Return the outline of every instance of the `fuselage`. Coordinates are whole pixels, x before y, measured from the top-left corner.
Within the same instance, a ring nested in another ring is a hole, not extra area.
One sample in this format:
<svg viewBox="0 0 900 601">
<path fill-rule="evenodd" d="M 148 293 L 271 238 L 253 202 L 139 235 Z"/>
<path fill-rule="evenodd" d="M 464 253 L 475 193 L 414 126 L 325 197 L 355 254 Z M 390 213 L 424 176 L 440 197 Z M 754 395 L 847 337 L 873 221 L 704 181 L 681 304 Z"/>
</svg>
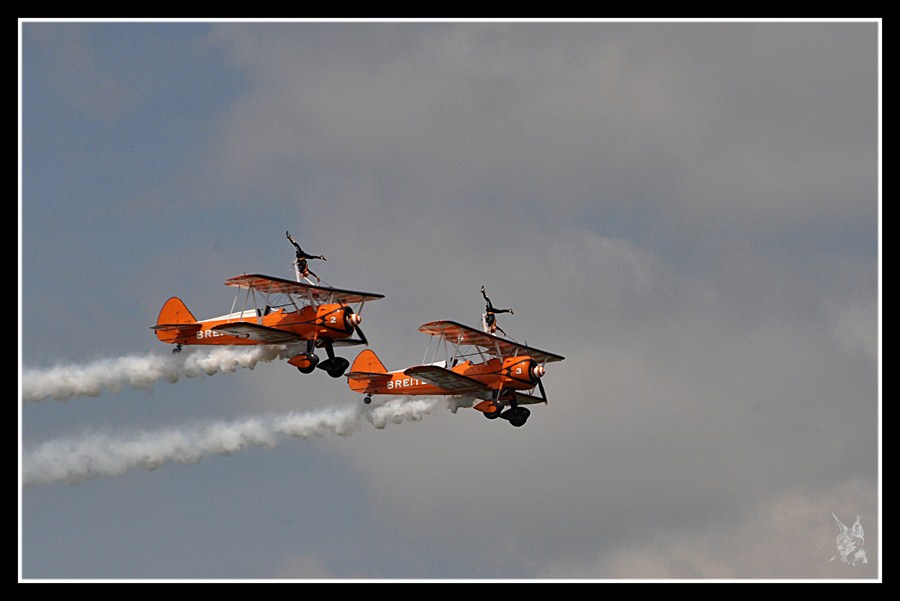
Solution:
<svg viewBox="0 0 900 601">
<path fill-rule="evenodd" d="M 298 311 L 286 311 L 283 307 L 260 316 L 256 310 L 244 311 L 198 321 L 188 326 L 183 326 L 176 331 L 158 331 L 161 340 L 175 344 L 192 345 L 249 345 L 260 344 L 258 340 L 217 330 L 217 326 L 239 323 L 249 323 L 292 333 L 305 340 L 329 339 L 338 340 L 349 338 L 353 333 L 353 326 L 348 317 L 353 315 L 351 310 L 345 304 L 329 303 L 316 306 L 304 306 Z"/>
<path fill-rule="evenodd" d="M 504 389 L 531 390 L 536 384 L 535 369 L 544 370 L 529 356 L 519 356 L 502 359 L 492 358 L 484 362 L 476 363 L 469 361 L 460 362 L 450 368 L 453 373 L 476 381 L 491 389 L 498 390 Z M 448 383 L 447 387 L 443 387 L 433 382 L 441 377 L 439 369 L 428 376 L 432 381 L 427 382 L 402 370 L 385 373 L 383 377 L 358 378 L 350 377 L 349 382 L 350 389 L 360 393 L 375 394 L 416 395 L 432 395 L 453 393 L 452 383 Z M 434 366 L 446 369 L 443 361 Z"/>
</svg>

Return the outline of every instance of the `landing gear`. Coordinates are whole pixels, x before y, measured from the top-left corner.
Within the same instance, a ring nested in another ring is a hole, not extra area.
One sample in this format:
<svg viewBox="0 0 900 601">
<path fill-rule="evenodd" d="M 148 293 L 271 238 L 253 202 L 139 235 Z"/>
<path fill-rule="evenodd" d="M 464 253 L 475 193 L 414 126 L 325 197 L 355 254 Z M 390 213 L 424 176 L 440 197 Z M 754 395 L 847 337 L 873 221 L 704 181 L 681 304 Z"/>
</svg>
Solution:
<svg viewBox="0 0 900 601">
<path fill-rule="evenodd" d="M 342 376 L 350 365 L 350 362 L 346 359 L 341 357 L 337 357 L 334 355 L 333 346 L 330 341 L 325 341 L 324 345 L 329 358 L 315 366 L 325 371 L 332 377 L 335 378 Z"/>
<path fill-rule="evenodd" d="M 520 407 L 517 402 L 515 390 L 509 390 L 511 395 L 509 399 L 510 403 L 510 407 L 498 415 L 502 418 L 508 421 L 513 427 L 520 427 L 524 425 L 530 415 L 530 410 L 525 407 Z M 502 396 L 504 391 L 501 391 L 497 396 Z"/>
<path fill-rule="evenodd" d="M 515 407 L 506 410 L 499 416 L 509 421 L 512 426 L 516 427 L 520 427 L 524 425 L 530 415 L 530 410 L 524 407 Z"/>
<path fill-rule="evenodd" d="M 315 354 L 315 347 L 313 341 L 307 341 L 306 349 L 306 353 L 301 353 L 291 358 L 288 363 L 296 367 L 302 374 L 308 374 L 313 371 L 319 362 L 319 358 Z"/>
<path fill-rule="evenodd" d="M 327 372 L 331 377 L 336 378 L 342 376 L 350 365 L 348 360 L 334 355 L 333 347 L 329 341 L 324 344 L 329 357 L 321 362 L 315 352 L 315 341 L 310 340 L 307 344 L 306 352 L 298 354 L 289 360 L 288 362 L 296 367 L 301 373 L 308 374 L 312 372 L 317 368 Z"/>
<path fill-rule="evenodd" d="M 303 367 L 299 367 L 297 368 L 301 373 L 306 374 L 312 373 L 316 367 L 319 362 L 319 359 L 315 354 L 308 356 L 308 365 Z"/>
<path fill-rule="evenodd" d="M 370 393 L 366 395 L 363 400 L 365 404 L 371 404 L 372 400 L 372 394 Z"/>
<path fill-rule="evenodd" d="M 503 405 L 499 402 L 495 400 L 491 403 L 494 407 L 494 412 L 483 412 L 483 414 L 486 418 L 490 420 L 494 420 L 501 416 L 502 408 L 503 410 Z"/>
<path fill-rule="evenodd" d="M 346 358 L 336 357 L 333 359 L 329 359 L 322 363 L 332 363 L 331 367 L 323 367 L 332 378 L 337 378 L 343 375 L 351 363 Z"/>
<path fill-rule="evenodd" d="M 175 347 L 175 348 L 172 349 L 172 354 L 179 353 L 182 351 L 182 346 L 184 346 L 180 343 L 177 343 Z"/>
</svg>

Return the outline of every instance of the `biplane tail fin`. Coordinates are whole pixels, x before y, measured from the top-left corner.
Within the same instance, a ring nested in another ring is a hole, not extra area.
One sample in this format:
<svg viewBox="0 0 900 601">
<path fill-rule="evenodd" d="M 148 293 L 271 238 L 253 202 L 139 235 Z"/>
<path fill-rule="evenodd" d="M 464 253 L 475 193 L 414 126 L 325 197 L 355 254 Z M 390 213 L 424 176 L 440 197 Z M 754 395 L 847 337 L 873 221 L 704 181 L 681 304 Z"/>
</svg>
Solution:
<svg viewBox="0 0 900 601">
<path fill-rule="evenodd" d="M 374 352 L 369 349 L 365 349 L 358 354 L 349 371 L 345 374 L 348 378 L 348 384 L 351 389 L 358 392 L 365 392 L 368 386 L 381 384 L 390 379 L 390 375 L 385 367 Z"/>
<path fill-rule="evenodd" d="M 194 316 L 189 310 L 181 299 L 177 297 L 170 297 L 161 309 L 154 329 L 159 340 L 166 342 L 173 343 L 187 335 L 191 335 L 201 327 Z"/>
<path fill-rule="evenodd" d="M 365 349 L 358 354 L 351 367 L 349 372 L 354 372 L 374 375 L 387 374 L 387 369 L 373 351 L 369 349 Z"/>
</svg>

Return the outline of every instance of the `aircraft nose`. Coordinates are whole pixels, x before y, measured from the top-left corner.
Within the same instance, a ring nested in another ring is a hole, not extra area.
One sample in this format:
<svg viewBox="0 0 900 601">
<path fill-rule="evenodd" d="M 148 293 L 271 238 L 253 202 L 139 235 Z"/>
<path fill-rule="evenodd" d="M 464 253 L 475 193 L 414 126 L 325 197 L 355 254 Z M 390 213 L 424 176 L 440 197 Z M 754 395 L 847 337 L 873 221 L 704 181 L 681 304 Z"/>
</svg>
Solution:
<svg viewBox="0 0 900 601">
<path fill-rule="evenodd" d="M 540 378 L 544 375 L 545 371 L 543 366 L 541 365 L 535 365 L 532 369 L 532 375 L 536 378 Z"/>
<path fill-rule="evenodd" d="M 346 317 L 348 325 L 355 328 L 361 323 L 361 317 L 357 314 L 353 313 Z"/>
</svg>

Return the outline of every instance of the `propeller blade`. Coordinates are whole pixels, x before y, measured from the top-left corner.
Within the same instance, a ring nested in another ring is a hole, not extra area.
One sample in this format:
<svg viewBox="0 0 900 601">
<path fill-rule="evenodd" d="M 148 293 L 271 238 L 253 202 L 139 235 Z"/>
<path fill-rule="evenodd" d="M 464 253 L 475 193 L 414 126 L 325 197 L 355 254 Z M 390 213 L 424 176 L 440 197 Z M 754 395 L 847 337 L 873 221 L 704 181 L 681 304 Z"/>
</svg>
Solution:
<svg viewBox="0 0 900 601">
<path fill-rule="evenodd" d="M 354 327 L 357 334 L 358 334 L 360 338 L 366 346 L 368 346 L 368 342 L 366 337 L 359 326 L 358 325 Z"/>
<path fill-rule="evenodd" d="M 545 391 L 544 386 L 541 379 L 538 379 L 538 383 L 541 393 L 542 396 L 546 405 L 547 402 L 547 397 Z"/>
</svg>

